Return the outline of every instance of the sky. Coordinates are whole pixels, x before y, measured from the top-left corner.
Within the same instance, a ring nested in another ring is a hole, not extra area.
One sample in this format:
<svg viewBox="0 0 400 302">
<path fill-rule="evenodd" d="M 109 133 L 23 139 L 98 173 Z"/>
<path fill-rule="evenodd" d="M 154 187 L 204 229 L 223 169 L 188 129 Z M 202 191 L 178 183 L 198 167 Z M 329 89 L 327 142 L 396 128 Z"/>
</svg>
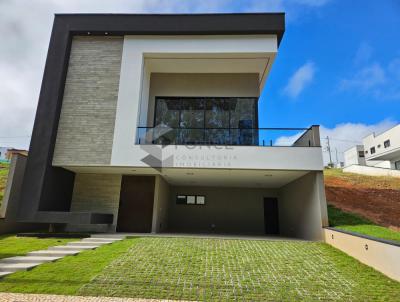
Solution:
<svg viewBox="0 0 400 302">
<path fill-rule="evenodd" d="M 28 149 L 38 99 L 53 19 L 55 13 L 189 13 L 238 12 L 286 12 L 286 30 L 275 61 L 259 101 L 259 127 L 306 127 L 320 124 L 325 163 L 329 159 L 325 138 L 329 135 L 333 160 L 343 160 L 343 151 L 362 141 L 363 137 L 373 132 L 379 133 L 400 123 L 400 0 L 355 0 L 351 1 L 333 0 L 142 0 L 71 0 L 67 1 L 51 0 L 24 1 L 20 0 L 0 0 L 0 89 L 0 146 L 9 146 Z"/>
</svg>

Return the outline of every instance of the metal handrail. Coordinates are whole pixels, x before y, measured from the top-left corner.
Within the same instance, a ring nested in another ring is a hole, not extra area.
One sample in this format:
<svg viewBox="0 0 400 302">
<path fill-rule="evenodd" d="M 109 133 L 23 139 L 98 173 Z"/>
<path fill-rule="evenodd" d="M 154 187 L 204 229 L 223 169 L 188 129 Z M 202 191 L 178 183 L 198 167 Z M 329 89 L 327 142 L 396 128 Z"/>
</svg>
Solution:
<svg viewBox="0 0 400 302">
<path fill-rule="evenodd" d="M 210 144 L 221 145 L 235 145 L 264 146 L 274 146 L 273 141 L 276 139 L 265 138 L 265 135 L 263 131 L 271 131 L 272 134 L 275 131 L 304 131 L 297 139 L 297 140 L 290 144 L 291 146 L 308 147 L 319 146 L 319 142 L 314 142 L 314 125 L 308 128 L 290 127 L 292 128 L 287 127 L 271 128 L 272 127 L 253 128 L 237 127 L 233 128 L 221 127 L 196 127 L 192 128 L 174 127 L 160 125 L 158 126 L 153 126 L 147 127 L 141 126 L 137 127 L 139 132 L 144 130 L 145 132 L 154 130 L 162 132 L 164 130 L 179 131 L 176 137 L 177 141 L 174 140 L 174 145 Z M 185 135 L 189 131 L 204 131 L 204 138 L 197 143 L 189 138 L 188 142 L 180 141 L 178 140 L 182 139 L 181 134 Z M 228 138 L 225 142 L 220 143 L 216 142 L 221 138 L 215 137 L 216 140 L 210 139 L 206 139 L 206 134 L 208 131 L 209 135 L 213 135 L 211 131 L 229 131 Z M 298 144 L 297 143 L 302 137 L 311 131 L 311 138 L 305 140 Z M 141 144 L 142 138 L 139 133 L 138 140 L 138 144 Z M 242 135 L 251 135 L 251 137 L 242 137 Z M 249 139 L 254 141 L 249 143 Z M 284 144 L 279 146 L 289 146 Z"/>
<path fill-rule="evenodd" d="M 151 126 L 149 127 L 139 126 L 136 128 L 141 129 L 153 129 L 155 128 L 160 129 L 164 128 L 169 129 L 173 129 L 173 130 L 177 129 L 184 130 L 287 130 L 304 131 L 312 129 L 310 128 L 312 127 L 306 128 L 263 128 L 265 127 L 259 128 L 244 128 L 246 127 L 239 128 L 219 127 L 197 127 L 193 128 L 181 127 L 174 127 L 164 126 L 166 127 L 160 126 Z"/>
</svg>

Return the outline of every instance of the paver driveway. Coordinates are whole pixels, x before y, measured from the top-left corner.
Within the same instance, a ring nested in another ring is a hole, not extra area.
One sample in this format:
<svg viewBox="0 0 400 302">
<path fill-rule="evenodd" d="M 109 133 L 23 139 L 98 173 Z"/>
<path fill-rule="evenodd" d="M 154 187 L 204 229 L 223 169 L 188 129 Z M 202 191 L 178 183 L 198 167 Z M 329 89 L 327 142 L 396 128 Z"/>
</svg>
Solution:
<svg viewBox="0 0 400 302">
<path fill-rule="evenodd" d="M 113 261 L 89 283 L 80 288 L 78 295 L 159 298 L 181 300 L 224 301 L 228 300 L 253 301 L 319 301 L 398 301 L 400 294 L 400 284 L 391 280 L 327 245 L 322 243 L 294 241 L 272 241 L 238 240 L 171 238 L 140 238 L 123 254 Z"/>
</svg>

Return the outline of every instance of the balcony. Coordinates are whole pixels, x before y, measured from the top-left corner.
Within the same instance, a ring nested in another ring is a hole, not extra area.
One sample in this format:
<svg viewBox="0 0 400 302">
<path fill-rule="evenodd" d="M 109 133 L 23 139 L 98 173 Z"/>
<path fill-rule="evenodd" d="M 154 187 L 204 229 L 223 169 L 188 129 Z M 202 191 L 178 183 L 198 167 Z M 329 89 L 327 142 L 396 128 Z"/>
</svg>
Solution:
<svg viewBox="0 0 400 302">
<path fill-rule="evenodd" d="M 136 144 L 141 145 L 195 145 L 250 146 L 283 147 L 293 146 L 294 147 L 320 147 L 319 126 L 312 126 L 308 128 L 214 128 L 183 128 L 163 126 L 155 127 L 138 127 Z"/>
</svg>

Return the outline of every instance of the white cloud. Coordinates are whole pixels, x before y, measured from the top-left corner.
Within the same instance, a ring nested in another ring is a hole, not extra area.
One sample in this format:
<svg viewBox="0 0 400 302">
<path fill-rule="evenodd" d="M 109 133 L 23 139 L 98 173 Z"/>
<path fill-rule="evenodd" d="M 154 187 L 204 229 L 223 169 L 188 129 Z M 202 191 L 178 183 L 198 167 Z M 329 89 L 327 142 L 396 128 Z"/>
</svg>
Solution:
<svg viewBox="0 0 400 302">
<path fill-rule="evenodd" d="M 316 70 L 314 62 L 308 62 L 297 69 L 294 73 L 290 78 L 287 84 L 283 90 L 283 93 L 291 98 L 295 98 L 312 82 Z"/>
<path fill-rule="evenodd" d="M 337 124 L 335 127 L 331 128 L 321 125 L 320 130 L 321 144 L 323 152 L 324 165 L 328 164 L 330 160 L 327 145 L 327 137 L 329 137 L 332 161 L 335 163 L 344 161 L 344 151 L 358 144 L 362 144 L 362 139 L 368 135 L 374 132 L 378 134 L 387 130 L 395 126 L 398 122 L 391 120 L 384 120 L 375 124 L 351 123 L 345 123 Z M 284 146 L 291 145 L 299 138 L 302 133 L 297 133 L 291 136 L 281 136 L 275 141 L 275 145 L 279 145 Z"/>
<path fill-rule="evenodd" d="M 354 58 L 354 63 L 357 69 L 350 74 L 339 81 L 339 90 L 343 92 L 345 91 L 367 96 L 371 96 L 379 100 L 391 100 L 400 101 L 400 57 L 395 57 L 387 64 L 383 64 L 380 62 L 371 62 L 373 48 L 366 42 L 360 44 Z"/>
<path fill-rule="evenodd" d="M 351 78 L 347 79 L 343 79 L 340 84 L 341 89 L 345 90 L 348 89 L 359 89 L 363 91 L 368 91 L 374 88 L 386 83 L 386 72 L 379 63 L 374 63 L 364 67 L 355 73 Z"/>
<path fill-rule="evenodd" d="M 336 154 L 336 150 L 339 162 L 344 160 L 344 151 L 358 144 L 362 144 L 362 139 L 368 135 L 374 132 L 377 134 L 381 133 L 395 126 L 398 122 L 391 120 L 384 120 L 375 124 L 351 123 L 345 123 L 339 124 L 332 128 L 321 126 L 320 130 L 321 142 L 323 149 L 323 156 L 325 165 L 329 162 L 329 153 L 327 150 L 327 141 L 326 137 L 330 137 L 330 142 L 332 161 L 337 163 Z"/>
<path fill-rule="evenodd" d="M 287 136 L 281 136 L 276 139 L 274 143 L 274 145 L 279 146 L 291 146 L 303 133 L 303 131 L 302 131 L 295 134 Z"/>
<path fill-rule="evenodd" d="M 379 100 L 386 101 L 384 100 L 393 101 L 400 101 L 400 58 L 394 58 L 385 66 L 376 62 L 365 66 L 356 71 L 352 76 L 342 79 L 339 83 L 339 90 L 355 93 L 360 95 L 371 96 Z"/>
<path fill-rule="evenodd" d="M 361 43 L 357 51 L 355 56 L 354 61 L 355 64 L 359 64 L 364 63 L 369 61 L 373 53 L 373 49 L 370 44 L 369 44 L 365 42 Z"/>
<path fill-rule="evenodd" d="M 395 58 L 389 63 L 388 67 L 388 71 L 393 77 L 394 75 L 395 80 L 400 81 L 400 58 Z"/>
</svg>

